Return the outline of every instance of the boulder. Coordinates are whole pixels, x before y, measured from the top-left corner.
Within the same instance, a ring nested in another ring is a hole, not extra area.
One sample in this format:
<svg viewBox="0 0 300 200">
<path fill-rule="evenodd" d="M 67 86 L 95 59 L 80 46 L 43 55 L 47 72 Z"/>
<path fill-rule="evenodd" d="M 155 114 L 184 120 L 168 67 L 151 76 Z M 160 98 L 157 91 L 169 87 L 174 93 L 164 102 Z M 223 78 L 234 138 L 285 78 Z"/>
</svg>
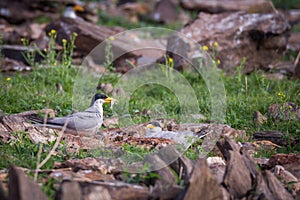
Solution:
<svg viewBox="0 0 300 200">
<path fill-rule="evenodd" d="M 267 13 L 274 10 L 274 7 L 271 1 L 265 0 L 248 0 L 244 1 L 234 0 L 226 0 L 226 3 L 224 3 L 224 0 L 209 0 L 211 1 L 203 0 L 181 0 L 181 5 L 186 9 L 192 10 L 203 11 L 211 13 L 231 12 L 234 11 L 245 11 L 249 13 Z"/>
<path fill-rule="evenodd" d="M 256 69 L 268 69 L 269 65 L 279 59 L 286 48 L 290 26 L 288 22 L 282 14 L 248 14 L 244 12 L 237 12 L 233 13 L 212 14 L 200 13 L 196 19 L 179 31 L 179 34 L 171 36 L 168 41 L 167 50 L 174 60 L 176 68 L 186 67 L 182 58 L 177 58 L 172 55 L 176 54 L 182 57 L 196 58 L 199 57 L 199 47 L 196 43 L 202 45 L 204 50 L 210 52 L 213 58 L 220 61 L 218 66 L 226 72 L 231 72 L 235 71 L 236 67 L 242 64 L 244 73 L 249 73 Z"/>
</svg>

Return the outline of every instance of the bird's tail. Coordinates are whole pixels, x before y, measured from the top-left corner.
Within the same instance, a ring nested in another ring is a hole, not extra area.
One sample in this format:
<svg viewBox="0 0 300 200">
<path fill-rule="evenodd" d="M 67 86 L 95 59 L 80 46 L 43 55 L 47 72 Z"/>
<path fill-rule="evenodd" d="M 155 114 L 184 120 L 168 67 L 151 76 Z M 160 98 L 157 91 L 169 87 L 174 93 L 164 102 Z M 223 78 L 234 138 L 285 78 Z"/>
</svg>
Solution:
<svg viewBox="0 0 300 200">
<path fill-rule="evenodd" d="M 28 115 L 30 116 L 26 116 L 27 120 L 31 123 L 36 124 L 42 124 L 47 123 L 47 119 L 42 118 L 34 115 Z"/>
</svg>

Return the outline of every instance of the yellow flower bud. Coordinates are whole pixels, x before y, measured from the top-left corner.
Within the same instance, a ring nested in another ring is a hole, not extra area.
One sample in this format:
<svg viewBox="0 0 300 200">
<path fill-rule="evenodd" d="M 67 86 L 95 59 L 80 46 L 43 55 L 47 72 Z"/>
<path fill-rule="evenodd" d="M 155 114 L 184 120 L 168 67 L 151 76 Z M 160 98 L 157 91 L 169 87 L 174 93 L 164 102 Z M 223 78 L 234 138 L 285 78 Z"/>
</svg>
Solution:
<svg viewBox="0 0 300 200">
<path fill-rule="evenodd" d="M 115 40 L 114 36 L 110 36 L 109 39 L 110 41 L 114 41 Z"/>
<path fill-rule="evenodd" d="M 208 49 L 208 46 L 204 45 L 203 47 L 202 45 L 202 50 L 207 51 L 208 51 L 209 47 Z"/>
<path fill-rule="evenodd" d="M 54 29 L 53 28 L 50 32 L 51 35 L 55 35 L 56 34 L 56 30 Z"/>
</svg>

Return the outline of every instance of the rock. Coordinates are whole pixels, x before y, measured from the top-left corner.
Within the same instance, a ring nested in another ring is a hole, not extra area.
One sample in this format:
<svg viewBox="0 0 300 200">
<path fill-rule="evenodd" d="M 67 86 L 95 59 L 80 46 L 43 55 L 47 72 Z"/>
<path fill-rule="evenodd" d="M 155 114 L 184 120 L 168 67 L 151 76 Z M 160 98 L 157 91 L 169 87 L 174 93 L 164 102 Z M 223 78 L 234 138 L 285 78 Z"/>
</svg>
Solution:
<svg viewBox="0 0 300 200">
<path fill-rule="evenodd" d="M 114 181 L 115 179 L 113 175 L 111 174 L 102 174 L 101 172 L 90 170 L 79 170 L 75 172 L 70 168 L 64 168 L 60 169 L 54 169 L 50 171 L 52 172 L 45 172 L 49 174 L 49 177 L 59 180 L 74 179 L 72 180 L 81 181 L 89 181 L 87 182 L 96 181 Z M 56 166 L 59 166 L 57 163 Z"/>
<path fill-rule="evenodd" d="M 165 23 L 169 23 L 173 22 L 177 19 L 178 15 L 179 14 L 175 4 L 172 0 L 161 0 L 157 2 L 151 15 L 151 19 L 157 22 Z"/>
<path fill-rule="evenodd" d="M 262 199 L 260 198 L 269 199 L 292 199 L 291 194 L 284 188 L 280 182 L 270 171 L 266 170 L 259 171 L 256 164 L 250 156 L 234 142 L 230 138 L 226 138 L 217 142 L 217 145 L 225 158 L 227 162 L 227 164 L 223 182 L 224 186 L 233 198 L 239 198 L 243 197 L 247 199 Z"/>
<path fill-rule="evenodd" d="M 5 58 L 0 60 L 0 66 L 1 72 L 5 72 L 18 71 L 20 72 L 29 71 L 32 69 L 31 67 L 26 65 L 22 62 L 15 60 L 7 58 Z"/>
<path fill-rule="evenodd" d="M 266 0 L 241 1 L 237 0 L 226 0 L 225 4 L 224 1 L 220 0 L 212 0 L 208 1 L 204 0 L 181 0 L 181 4 L 183 8 L 187 9 L 192 10 L 202 11 L 212 13 L 229 12 L 240 11 L 244 11 L 250 13 L 267 13 L 274 12 L 274 7 L 272 3 L 270 1 Z"/>
<path fill-rule="evenodd" d="M 180 69 L 183 65 L 186 69 L 188 65 L 181 58 L 177 58 L 173 56 L 177 54 L 182 57 L 191 58 L 199 58 L 199 47 L 186 40 L 190 38 L 201 45 L 206 45 L 210 53 L 214 52 L 215 58 L 221 60 L 219 67 L 229 73 L 235 71 L 236 66 L 239 66 L 243 60 L 247 61 L 243 65 L 243 72 L 248 73 L 256 69 L 268 69 L 268 65 L 279 59 L 286 48 L 290 26 L 287 20 L 280 14 L 249 14 L 241 12 L 234 12 L 236 13 L 210 14 L 200 13 L 196 19 L 179 31 L 182 34 L 186 36 L 186 38 L 179 35 L 175 35 L 169 38 L 167 47 L 168 47 L 167 51 L 171 53 L 168 54 L 173 57 L 175 64 L 175 68 Z"/>
<path fill-rule="evenodd" d="M 16 24 L 20 24 L 26 21 L 27 20 L 31 20 L 34 18 L 35 18 L 42 14 L 36 10 L 31 10 L 30 5 L 30 4 L 34 2 L 21 2 L 14 0 L 9 2 L 5 1 L 1 1 L 0 4 L 1 9 L 0 16 L 2 18 L 3 18 L 10 23 Z"/>
<path fill-rule="evenodd" d="M 111 94 L 113 92 L 113 88 L 114 89 L 112 84 L 110 83 L 101 83 L 99 88 L 98 86 L 97 89 L 101 89 L 105 94 Z"/>
<path fill-rule="evenodd" d="M 298 24 L 300 21 L 300 9 L 293 9 L 289 10 L 283 11 L 283 14 L 287 17 L 290 24 L 293 25 Z"/>
<path fill-rule="evenodd" d="M 300 49 L 300 33 L 296 33 L 295 32 L 291 33 L 291 34 L 288 40 L 287 49 L 290 50 L 298 52 Z"/>
<path fill-rule="evenodd" d="M 271 104 L 268 109 L 268 115 L 277 121 L 281 120 L 285 121 L 292 120 L 296 120 L 300 121 L 300 109 L 297 104 L 296 104 L 292 102 L 284 102 L 286 103 L 278 104 Z M 278 96 L 284 96 L 284 94 L 278 94 Z"/>
<path fill-rule="evenodd" d="M 263 178 L 267 185 L 270 191 L 271 191 L 272 197 L 271 199 L 281 199 L 292 200 L 293 198 L 291 194 L 284 188 L 280 182 L 270 171 L 266 170 L 267 171 L 262 171 L 262 174 Z"/>
<path fill-rule="evenodd" d="M 225 174 L 226 166 L 225 162 L 224 162 L 223 158 L 219 157 L 208 157 L 207 160 L 208 165 L 210 169 L 211 173 L 218 184 L 222 184 L 224 175 Z"/>
<path fill-rule="evenodd" d="M 0 32 L 2 36 L 2 41 L 4 44 L 17 45 L 22 45 L 22 43 L 21 39 L 24 38 L 30 42 L 38 40 L 41 40 L 45 35 L 43 30 L 45 26 L 44 24 L 30 23 L 26 23 L 21 25 L 16 26 L 8 25 L 4 25 L 0 28 Z M 39 45 L 36 46 L 40 47 Z M 45 48 L 40 48 L 43 49 Z"/>
<path fill-rule="evenodd" d="M 156 178 L 154 186 L 151 191 L 151 197 L 154 199 L 160 198 L 161 199 L 173 199 L 180 194 L 183 190 L 183 188 L 178 186 L 176 182 L 176 177 L 173 171 L 168 165 L 175 161 L 180 155 L 180 154 L 175 148 L 171 146 L 168 146 L 163 149 L 162 149 L 157 153 L 151 154 L 146 156 L 143 163 L 147 165 L 145 166 L 149 166 L 149 170 L 159 175 L 160 178 Z"/>
<path fill-rule="evenodd" d="M 253 139 L 256 140 L 267 140 L 272 142 L 278 145 L 283 146 L 291 145 L 295 145 L 296 141 L 295 138 L 290 138 L 291 141 L 289 141 L 286 139 L 288 136 L 288 134 L 280 131 L 275 130 L 271 130 L 269 131 L 262 131 L 253 133 Z"/>
<path fill-rule="evenodd" d="M 249 170 L 247 166 L 245 164 L 243 160 L 243 158 L 238 152 L 234 151 L 229 151 L 229 154 L 227 162 L 226 170 L 223 181 L 227 188 L 230 194 L 234 196 L 236 198 L 241 198 L 245 197 L 248 192 L 252 189 L 251 175 Z"/>
<path fill-rule="evenodd" d="M 62 46 L 62 39 L 69 40 L 70 34 L 75 33 L 78 35 L 75 41 L 76 51 L 79 51 L 84 54 L 89 54 L 92 49 L 110 36 L 112 36 L 124 30 L 125 29 L 114 27 L 98 26 L 94 24 L 81 20 L 74 19 L 65 17 L 62 17 L 50 23 L 46 26 L 45 30 L 47 35 L 51 30 L 56 30 L 57 34 L 56 42 Z"/>
<path fill-rule="evenodd" d="M 291 188 L 292 192 L 292 194 L 295 198 L 297 192 L 300 191 L 300 180 L 297 179 L 293 174 L 288 171 L 284 169 L 285 168 L 279 165 L 276 165 L 274 168 L 274 173 L 276 177 L 280 180 L 284 182 L 285 186 L 285 188 Z"/>
<path fill-rule="evenodd" d="M 36 115 L 39 113 L 45 114 L 47 116 L 53 116 L 55 112 L 51 109 L 45 109 L 38 111 L 39 110 L 28 111 L 16 114 L 8 115 L 4 116 L 0 118 L 0 124 L 2 124 L 5 129 L 3 129 L 3 132 L 13 132 L 26 131 L 30 132 L 30 127 L 32 127 L 32 125 L 27 122 L 28 120 L 28 116 Z M 0 134 L 2 133 L 1 131 Z"/>
<path fill-rule="evenodd" d="M 25 68 L 26 70 L 25 64 L 31 64 L 33 63 L 28 63 L 24 55 L 27 53 L 25 52 L 31 52 L 36 55 L 35 56 L 34 61 L 37 62 L 38 62 L 44 59 L 43 58 L 42 56 L 38 54 L 38 50 L 33 47 L 27 47 L 20 45 L 2 45 L 1 52 L 1 53 L 3 56 L 13 60 L 19 61 L 25 63 L 24 65 L 23 63 L 23 67 L 20 66 L 15 69 L 20 69 Z M 8 61 L 9 60 L 5 61 L 8 62 Z"/>
<path fill-rule="evenodd" d="M 7 196 L 5 192 L 2 184 L 2 180 L 1 179 L 0 186 L 0 199 L 5 200 L 7 200 Z"/>
<path fill-rule="evenodd" d="M 46 200 L 48 199 L 37 184 L 34 181 L 27 177 L 23 171 L 14 166 L 11 166 L 9 170 L 9 190 L 8 199 L 13 200 L 17 200 L 21 199 L 26 200 L 38 199 L 42 200 Z"/>
<path fill-rule="evenodd" d="M 144 16 L 150 13 L 151 9 L 151 4 L 146 3 L 142 2 L 127 2 L 120 5 L 119 0 L 118 4 L 119 4 L 117 8 L 115 8 L 115 10 L 119 10 L 118 16 L 120 16 L 128 18 L 130 22 L 136 23 L 139 22 L 139 16 Z"/>
<path fill-rule="evenodd" d="M 278 154 L 271 156 L 268 162 L 265 166 L 265 167 L 269 169 L 273 168 L 277 165 L 281 165 L 282 166 L 287 170 L 293 174 L 293 175 L 299 179 L 300 179 L 300 154 Z"/>
<path fill-rule="evenodd" d="M 194 168 L 190 178 L 188 187 L 184 197 L 185 200 L 200 199 L 224 199 L 221 185 L 219 185 L 212 175 L 205 159 L 198 159 L 194 165 Z"/>
<path fill-rule="evenodd" d="M 78 182 L 73 181 L 63 182 L 60 189 L 56 195 L 56 199 L 65 200 L 70 200 L 72 199 L 77 200 L 81 200 L 82 198 L 82 194 L 80 186 Z M 106 196 L 106 194 L 103 195 Z M 110 199 L 109 197 L 108 199 Z"/>
<path fill-rule="evenodd" d="M 105 53 L 99 53 L 99 51 L 103 52 L 105 51 L 104 46 L 97 46 L 110 37 L 112 37 L 110 43 L 112 47 L 111 52 L 114 58 L 112 58 L 114 65 L 118 72 L 122 72 L 124 73 L 133 67 L 128 63 L 133 63 L 134 67 L 140 55 L 127 48 L 133 48 L 133 45 L 130 45 L 127 35 L 122 38 L 113 39 L 115 38 L 113 36 L 125 30 L 123 28 L 117 27 L 98 26 L 94 24 L 81 20 L 77 20 L 70 18 L 63 17 L 47 25 L 45 29 L 47 33 L 53 29 L 57 31 L 57 36 L 56 40 L 58 44 L 62 45 L 62 39 L 69 40 L 70 34 L 75 33 L 78 35 L 75 41 L 75 51 L 82 57 L 88 55 L 89 53 L 95 63 L 98 64 L 104 63 L 105 59 Z M 90 54 L 92 50 L 95 50 L 94 54 Z M 98 47 L 97 50 L 93 48 Z"/>
<path fill-rule="evenodd" d="M 104 158 L 106 157 L 100 158 L 94 158 L 86 157 L 88 158 L 80 159 L 71 159 L 66 161 L 66 162 L 58 164 L 56 167 L 57 168 L 70 167 L 74 170 L 72 171 L 85 170 L 91 170 L 100 172 L 103 174 L 109 174 L 119 170 L 119 169 L 123 168 L 124 163 L 123 162 L 123 161 L 119 159 L 109 158 Z"/>
<path fill-rule="evenodd" d="M 119 118 L 115 117 L 112 117 L 104 119 L 103 124 L 104 126 L 110 128 L 114 127 L 118 127 L 119 125 Z"/>
<path fill-rule="evenodd" d="M 269 74 L 273 74 L 273 76 L 276 76 L 277 73 L 281 74 L 281 76 L 284 75 L 291 76 L 293 74 L 294 70 L 295 67 L 293 62 L 289 61 L 280 61 L 269 65 L 268 68 L 273 72 L 271 73 L 266 73 L 265 77 L 272 76 Z M 283 78 L 279 77 L 278 78 L 277 80 L 281 80 Z"/>
<path fill-rule="evenodd" d="M 270 80 L 279 81 L 284 79 L 285 78 L 287 77 L 281 73 L 264 73 L 263 75 L 266 79 Z"/>
<path fill-rule="evenodd" d="M 148 199 L 148 192 L 147 188 L 137 185 L 129 184 L 118 181 L 100 182 L 101 181 L 88 182 L 72 181 L 66 180 L 62 182 L 62 183 L 57 194 L 56 199 L 61 199 L 65 200 L 69 199 L 85 199 L 116 200 L 120 200 L 141 199 Z M 71 194 L 77 194 L 76 195 Z"/>
<path fill-rule="evenodd" d="M 266 117 L 259 112 L 260 111 L 255 111 L 253 115 L 253 119 L 254 123 L 258 124 L 256 125 L 261 125 L 265 123 L 266 121 L 267 123 L 267 117 Z"/>
</svg>

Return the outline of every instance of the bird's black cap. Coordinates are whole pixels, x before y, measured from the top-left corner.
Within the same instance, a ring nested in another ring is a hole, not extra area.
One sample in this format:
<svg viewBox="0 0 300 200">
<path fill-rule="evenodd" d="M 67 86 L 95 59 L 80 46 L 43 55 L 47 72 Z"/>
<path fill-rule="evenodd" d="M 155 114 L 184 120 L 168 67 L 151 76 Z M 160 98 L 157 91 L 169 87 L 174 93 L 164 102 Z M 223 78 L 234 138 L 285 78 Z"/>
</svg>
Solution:
<svg viewBox="0 0 300 200">
<path fill-rule="evenodd" d="M 104 99 L 109 98 L 105 95 L 103 94 L 95 94 L 93 98 L 94 102 L 95 101 L 99 99 Z"/>
<path fill-rule="evenodd" d="M 95 101 L 99 99 L 103 99 L 103 100 L 109 97 L 105 96 L 107 95 L 101 94 L 95 94 L 92 99 L 91 104 L 92 105 L 93 105 Z"/>
</svg>

